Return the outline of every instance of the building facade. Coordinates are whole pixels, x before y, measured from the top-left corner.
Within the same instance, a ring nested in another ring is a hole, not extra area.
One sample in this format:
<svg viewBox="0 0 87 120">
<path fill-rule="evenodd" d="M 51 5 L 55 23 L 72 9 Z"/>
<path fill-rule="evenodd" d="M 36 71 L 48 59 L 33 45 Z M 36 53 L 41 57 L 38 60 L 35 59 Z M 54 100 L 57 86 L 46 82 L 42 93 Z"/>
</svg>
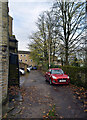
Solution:
<svg viewBox="0 0 87 120">
<path fill-rule="evenodd" d="M 3 109 L 2 104 L 6 101 L 8 94 L 8 82 L 9 68 L 9 38 L 8 29 L 9 31 L 8 26 L 8 3 L 6 2 L 0 2 L 0 120 L 2 117 L 2 107 Z"/>
<path fill-rule="evenodd" d="M 9 53 L 13 53 L 18 54 L 18 42 L 15 37 L 16 36 L 13 36 L 9 37 Z"/>
<path fill-rule="evenodd" d="M 28 51 L 18 51 L 19 59 L 19 66 L 20 68 L 24 68 L 26 72 L 28 70 L 26 69 L 27 67 L 32 65 L 33 67 L 35 64 L 31 58 L 30 56 L 30 52 Z"/>
<path fill-rule="evenodd" d="M 12 29 L 13 23 L 13 19 L 9 14 L 9 53 L 14 53 L 18 54 L 18 42 L 15 36 L 16 35 L 13 35 Z"/>
<path fill-rule="evenodd" d="M 30 56 L 30 52 L 28 51 L 20 51 L 18 52 L 19 58 L 19 62 L 21 62 L 27 64 L 29 67 L 30 65 L 34 66 L 34 63 Z"/>
<path fill-rule="evenodd" d="M 12 25 L 13 21 L 13 19 L 9 14 L 9 36 L 12 36 L 12 28 L 13 26 L 12 27 L 13 23 Z"/>
<path fill-rule="evenodd" d="M 18 42 L 15 36 L 14 34 L 13 36 L 12 27 L 13 23 L 13 19 L 10 15 L 9 17 L 9 74 L 8 87 L 12 86 L 16 86 L 14 85 L 19 86 L 20 86 L 20 84 L 19 79 L 20 81 L 19 76 L 19 67 L 18 52 Z"/>
<path fill-rule="evenodd" d="M 0 94 L 3 94 L 1 95 L 0 96 L 1 97 L 3 98 L 0 98 L 0 103 L 4 102 L 5 101 L 7 97 L 8 87 L 8 79 L 9 65 L 9 42 L 8 27 L 8 3 L 6 2 L 0 2 Z"/>
</svg>

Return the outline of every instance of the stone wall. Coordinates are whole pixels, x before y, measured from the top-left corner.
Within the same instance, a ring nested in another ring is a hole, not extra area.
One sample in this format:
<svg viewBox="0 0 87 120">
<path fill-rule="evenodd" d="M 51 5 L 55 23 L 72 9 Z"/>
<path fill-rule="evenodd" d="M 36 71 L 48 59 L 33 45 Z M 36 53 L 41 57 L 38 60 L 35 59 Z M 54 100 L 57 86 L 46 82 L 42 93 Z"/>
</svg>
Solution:
<svg viewBox="0 0 87 120">
<path fill-rule="evenodd" d="M 9 17 L 9 35 L 12 36 L 12 23 L 13 19 L 10 15 Z"/>
<path fill-rule="evenodd" d="M 0 101 L 0 103 L 2 103 L 6 100 L 7 96 L 8 88 L 8 74 L 9 70 L 8 72 L 9 68 L 9 49 L 8 51 L 9 46 L 8 48 L 9 43 L 9 39 L 8 35 L 9 37 L 8 32 L 8 3 L 6 2 L 0 2 L 0 98 L 1 96 Z"/>
<path fill-rule="evenodd" d="M 18 58 L 18 54 L 14 53 L 10 53 L 9 60 L 9 76 L 8 87 L 14 86 L 18 86 L 19 87 L 20 86 L 19 75 L 19 65 Z"/>
</svg>

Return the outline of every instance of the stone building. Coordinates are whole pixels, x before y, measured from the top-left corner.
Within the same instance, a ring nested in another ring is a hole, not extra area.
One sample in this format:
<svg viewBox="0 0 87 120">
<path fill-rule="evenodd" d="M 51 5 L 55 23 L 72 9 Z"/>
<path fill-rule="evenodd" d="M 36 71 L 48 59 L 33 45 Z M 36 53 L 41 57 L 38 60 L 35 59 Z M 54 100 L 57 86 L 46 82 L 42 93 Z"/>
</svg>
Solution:
<svg viewBox="0 0 87 120">
<path fill-rule="evenodd" d="M 30 59 L 29 58 L 30 52 L 28 51 L 18 51 L 19 57 L 19 61 L 28 65 L 32 64 L 32 60 Z"/>
<path fill-rule="evenodd" d="M 12 31 L 13 25 L 13 19 L 9 14 L 9 53 L 14 53 L 18 54 L 18 42 L 15 36 L 15 34 L 14 36 Z"/>
<path fill-rule="evenodd" d="M 15 37 L 14 34 L 13 36 L 9 37 L 9 53 L 14 53 L 18 54 L 18 41 Z"/>
<path fill-rule="evenodd" d="M 12 22 L 13 18 L 10 16 L 8 14 L 9 10 L 8 12 L 8 2 L 7 2 L 0 0 L 0 120 L 2 117 L 2 105 L 6 100 L 8 97 L 8 86 L 10 81 L 8 81 L 15 78 L 20 79 L 18 78 L 18 74 L 14 74 L 16 73 L 19 73 L 18 64 L 18 42 L 12 33 Z M 16 82 L 14 83 L 18 85 L 19 85 L 19 80 Z M 14 75 L 14 76 L 11 74 L 13 71 Z M 15 66 L 14 69 L 13 68 L 12 70 L 13 66 Z M 16 63 L 16 65 L 13 64 Z M 13 62 L 12 60 L 13 58 Z"/>
<path fill-rule="evenodd" d="M 19 59 L 19 64 L 20 62 L 19 67 L 21 68 L 22 67 L 26 68 L 26 64 L 27 66 L 27 67 L 32 65 L 33 67 L 35 64 L 31 58 L 30 56 L 30 52 L 28 51 L 18 51 Z M 26 72 L 26 69 L 25 70 Z"/>
<path fill-rule="evenodd" d="M 8 82 L 8 74 L 9 70 L 8 72 L 9 68 L 9 45 L 8 47 L 9 43 L 8 26 L 8 3 L 6 2 L 0 2 L 0 90 L 2 87 L 2 100 L 4 103 L 4 99 L 5 100 L 7 96 Z"/>
<path fill-rule="evenodd" d="M 6 2 L 1 2 L 0 0 L 0 120 L 2 116 L 2 103 L 4 103 L 7 97 L 8 89 L 8 80 L 9 66 L 9 42 L 8 27 L 8 3 Z"/>
<path fill-rule="evenodd" d="M 12 29 L 13 23 L 13 19 L 10 15 L 9 18 L 9 76 L 8 87 L 16 85 L 19 86 L 20 82 L 19 84 L 19 68 L 18 53 L 18 42 L 15 36 L 16 35 L 13 35 Z"/>
<path fill-rule="evenodd" d="M 13 19 L 9 14 L 9 36 L 12 36 L 12 27 Z"/>
</svg>

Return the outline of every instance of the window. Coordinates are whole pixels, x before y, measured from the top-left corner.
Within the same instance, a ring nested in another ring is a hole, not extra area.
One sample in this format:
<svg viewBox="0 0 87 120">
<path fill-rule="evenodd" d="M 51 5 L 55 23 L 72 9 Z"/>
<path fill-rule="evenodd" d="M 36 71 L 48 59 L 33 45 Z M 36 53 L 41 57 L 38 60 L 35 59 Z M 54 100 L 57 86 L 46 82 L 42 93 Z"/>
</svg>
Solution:
<svg viewBox="0 0 87 120">
<path fill-rule="evenodd" d="M 63 70 L 59 69 L 61 70 L 52 70 L 52 74 L 64 74 Z"/>
</svg>

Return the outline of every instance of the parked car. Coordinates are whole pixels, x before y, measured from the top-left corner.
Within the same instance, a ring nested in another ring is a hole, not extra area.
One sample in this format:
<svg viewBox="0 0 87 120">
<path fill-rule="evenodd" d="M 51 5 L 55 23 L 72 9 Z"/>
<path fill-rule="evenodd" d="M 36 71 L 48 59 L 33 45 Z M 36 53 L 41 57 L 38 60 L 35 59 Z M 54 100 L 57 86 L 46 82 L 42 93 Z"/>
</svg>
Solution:
<svg viewBox="0 0 87 120">
<path fill-rule="evenodd" d="M 32 69 L 32 65 L 31 65 L 27 68 L 30 68 L 30 71 Z"/>
<path fill-rule="evenodd" d="M 69 84 L 70 83 L 70 79 L 68 75 L 66 74 L 64 74 L 63 70 L 59 68 L 50 68 L 48 72 L 46 72 L 45 77 L 47 82 L 48 80 L 50 84 Z"/>
<path fill-rule="evenodd" d="M 29 66 L 27 69 L 27 72 L 31 72 L 29 71 L 31 70 Z"/>
<path fill-rule="evenodd" d="M 32 68 L 33 70 L 37 70 L 37 66 L 33 66 Z"/>
<path fill-rule="evenodd" d="M 25 73 L 24 68 L 20 68 L 19 71 L 21 75 L 24 75 Z"/>
</svg>

